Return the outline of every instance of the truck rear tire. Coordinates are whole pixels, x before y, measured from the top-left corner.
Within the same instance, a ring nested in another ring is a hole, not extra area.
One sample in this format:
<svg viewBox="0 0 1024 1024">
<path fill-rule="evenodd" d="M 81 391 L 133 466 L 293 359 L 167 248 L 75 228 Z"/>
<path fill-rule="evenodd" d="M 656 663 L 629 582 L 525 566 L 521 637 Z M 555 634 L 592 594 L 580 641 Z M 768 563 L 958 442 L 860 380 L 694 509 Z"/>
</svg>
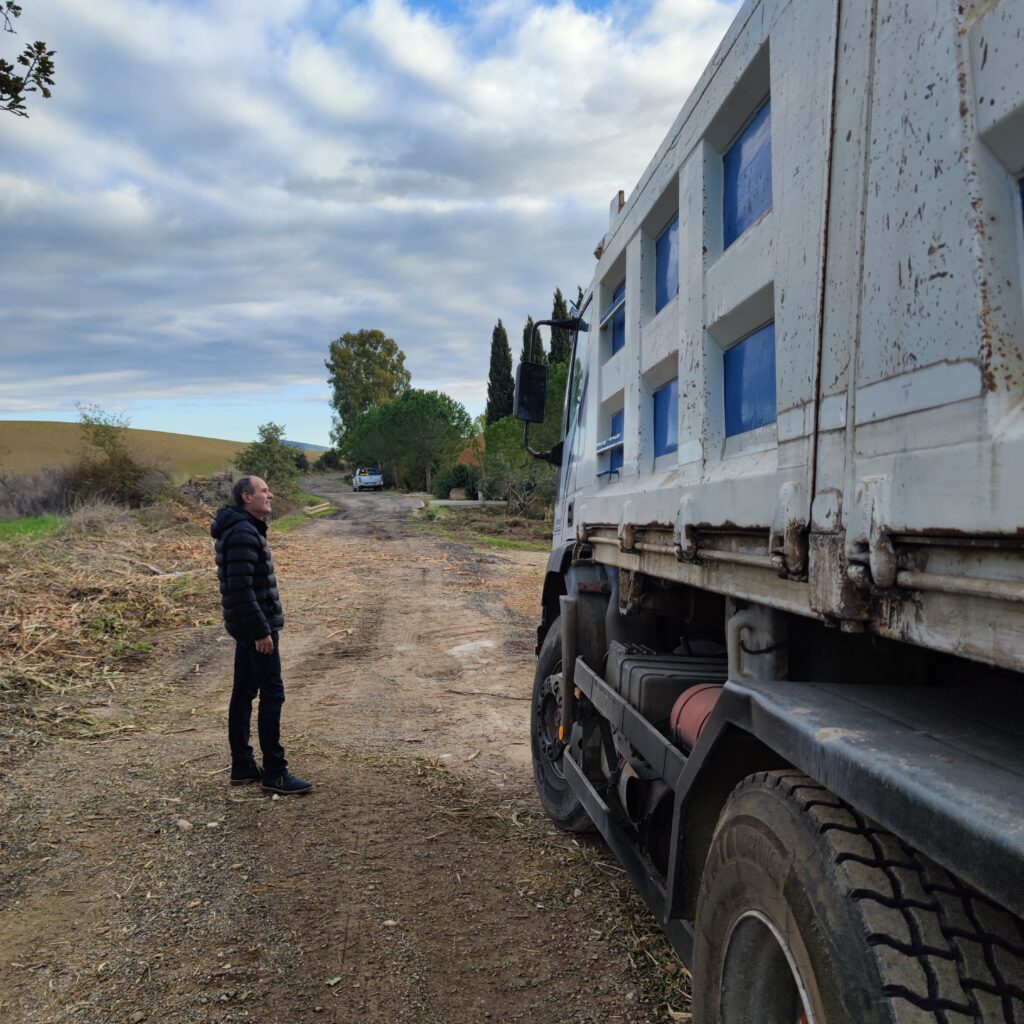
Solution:
<svg viewBox="0 0 1024 1024">
<path fill-rule="evenodd" d="M 865 818 L 807 776 L 793 771 L 775 771 L 749 776 L 733 791 L 718 821 L 704 869 L 697 912 L 693 980 L 695 1020 L 723 1024 L 1011 1024 L 1024 1020 L 1024 924 Z"/>
<path fill-rule="evenodd" d="M 553 759 L 550 754 L 551 749 L 561 749 L 558 737 L 557 687 L 562 669 L 560 618 L 551 624 L 540 651 L 535 676 L 531 709 L 531 748 L 536 789 L 546 812 L 554 823 L 567 832 L 576 833 L 591 831 L 593 827 L 588 815 L 565 779 L 561 770 L 561 758 Z"/>
</svg>

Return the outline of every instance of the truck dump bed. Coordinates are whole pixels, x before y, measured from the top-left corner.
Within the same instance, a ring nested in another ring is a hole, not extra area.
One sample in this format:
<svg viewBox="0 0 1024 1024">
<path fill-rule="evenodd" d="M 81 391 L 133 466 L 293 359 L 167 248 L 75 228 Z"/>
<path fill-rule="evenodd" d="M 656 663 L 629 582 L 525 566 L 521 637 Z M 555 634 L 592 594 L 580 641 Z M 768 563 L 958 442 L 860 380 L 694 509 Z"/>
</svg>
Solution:
<svg viewBox="0 0 1024 1024">
<path fill-rule="evenodd" d="M 741 13 L 628 201 L 614 202 L 575 350 L 556 541 L 586 541 L 598 561 L 836 623 L 848 632 L 867 631 L 1019 671 L 1024 659 L 1024 215 L 1024 4 L 1009 0 L 941 5 L 859 0 L 750 0 Z"/>
</svg>

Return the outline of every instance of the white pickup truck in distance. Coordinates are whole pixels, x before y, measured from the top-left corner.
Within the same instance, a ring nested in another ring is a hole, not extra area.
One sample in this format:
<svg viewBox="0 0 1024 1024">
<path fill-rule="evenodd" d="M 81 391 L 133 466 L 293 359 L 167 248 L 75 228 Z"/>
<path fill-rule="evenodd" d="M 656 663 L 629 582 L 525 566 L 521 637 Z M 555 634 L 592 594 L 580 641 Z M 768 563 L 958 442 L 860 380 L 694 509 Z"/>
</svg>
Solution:
<svg viewBox="0 0 1024 1024">
<path fill-rule="evenodd" d="M 352 478 L 352 488 L 354 492 L 365 490 L 372 490 L 383 491 L 383 479 L 382 475 L 379 471 L 365 468 L 357 468 L 354 472 Z"/>
</svg>

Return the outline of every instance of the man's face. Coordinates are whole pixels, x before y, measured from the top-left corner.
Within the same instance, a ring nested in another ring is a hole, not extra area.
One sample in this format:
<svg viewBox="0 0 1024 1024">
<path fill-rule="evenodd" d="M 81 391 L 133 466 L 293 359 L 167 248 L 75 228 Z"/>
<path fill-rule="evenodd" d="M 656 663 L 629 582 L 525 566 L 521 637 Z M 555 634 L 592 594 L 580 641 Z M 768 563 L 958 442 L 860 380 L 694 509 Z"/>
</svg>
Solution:
<svg viewBox="0 0 1024 1024">
<path fill-rule="evenodd" d="M 273 496 L 267 484 L 263 479 L 254 476 L 251 481 L 255 491 L 251 494 L 243 494 L 243 501 L 247 510 L 257 518 L 266 519 L 271 511 L 271 503 Z"/>
</svg>

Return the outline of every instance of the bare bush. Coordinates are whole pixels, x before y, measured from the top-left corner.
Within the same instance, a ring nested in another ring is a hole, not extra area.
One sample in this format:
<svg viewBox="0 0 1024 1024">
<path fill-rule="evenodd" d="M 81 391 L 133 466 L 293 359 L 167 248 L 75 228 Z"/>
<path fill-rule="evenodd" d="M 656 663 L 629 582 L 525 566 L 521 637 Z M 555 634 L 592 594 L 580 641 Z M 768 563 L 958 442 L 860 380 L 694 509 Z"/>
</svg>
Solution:
<svg viewBox="0 0 1024 1024">
<path fill-rule="evenodd" d="M 16 475 L 0 475 L 0 519 L 13 519 L 25 516 L 64 515 L 72 511 L 76 503 L 75 496 L 68 488 L 67 473 L 66 469 L 45 469 L 35 473 Z"/>
</svg>

